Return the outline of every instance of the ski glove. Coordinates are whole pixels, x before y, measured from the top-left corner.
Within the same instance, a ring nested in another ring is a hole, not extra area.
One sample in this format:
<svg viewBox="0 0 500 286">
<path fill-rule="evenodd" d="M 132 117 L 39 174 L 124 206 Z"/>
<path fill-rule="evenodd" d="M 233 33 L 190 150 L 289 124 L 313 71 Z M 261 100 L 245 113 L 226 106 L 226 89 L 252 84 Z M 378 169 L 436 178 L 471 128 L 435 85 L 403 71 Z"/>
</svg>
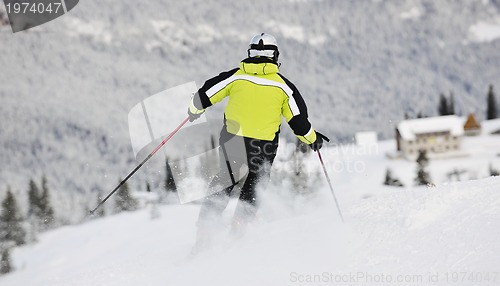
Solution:
<svg viewBox="0 0 500 286">
<path fill-rule="evenodd" d="M 316 140 L 314 143 L 310 144 L 311 149 L 315 151 L 316 151 L 320 150 L 323 144 L 323 140 L 327 141 L 328 142 L 330 141 L 329 138 L 322 134 L 316 131 L 315 130 L 316 134 Z"/>
<path fill-rule="evenodd" d="M 192 122 L 199 118 L 203 113 L 203 112 L 198 113 L 196 114 L 197 113 L 192 113 L 190 109 L 189 107 L 187 112 L 189 116 L 189 121 Z"/>
</svg>

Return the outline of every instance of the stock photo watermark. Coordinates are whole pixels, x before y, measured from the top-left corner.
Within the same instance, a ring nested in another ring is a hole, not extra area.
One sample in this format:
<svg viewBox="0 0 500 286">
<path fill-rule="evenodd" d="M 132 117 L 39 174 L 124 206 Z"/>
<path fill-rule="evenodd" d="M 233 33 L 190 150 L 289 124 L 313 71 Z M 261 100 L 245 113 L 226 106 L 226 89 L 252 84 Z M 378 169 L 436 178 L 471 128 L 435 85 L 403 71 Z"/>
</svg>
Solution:
<svg viewBox="0 0 500 286">
<path fill-rule="evenodd" d="M 361 271 L 356 272 L 340 273 L 327 272 L 315 273 L 309 273 L 291 272 L 289 275 L 289 282 L 299 285 L 317 284 L 366 284 L 370 285 L 379 284 L 403 284 L 416 285 L 414 284 L 430 285 L 442 283 L 454 284 L 461 284 L 480 283 L 492 285 L 497 285 L 500 281 L 500 272 L 463 271 L 437 272 L 429 272 L 421 274 L 416 274 L 376 273 L 372 273 Z"/>
<path fill-rule="evenodd" d="M 78 4 L 79 0 L 4 0 L 5 10 L 8 17 L 11 28 L 13 33 L 30 29 L 53 20 L 63 15 L 73 9 Z"/>
</svg>

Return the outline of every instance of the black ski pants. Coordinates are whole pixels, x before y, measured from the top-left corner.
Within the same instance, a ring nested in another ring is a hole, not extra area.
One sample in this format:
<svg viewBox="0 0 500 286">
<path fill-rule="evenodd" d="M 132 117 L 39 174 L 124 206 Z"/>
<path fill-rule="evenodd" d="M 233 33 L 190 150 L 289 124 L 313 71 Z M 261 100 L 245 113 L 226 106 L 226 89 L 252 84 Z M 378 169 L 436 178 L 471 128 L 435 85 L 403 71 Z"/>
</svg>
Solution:
<svg viewBox="0 0 500 286">
<path fill-rule="evenodd" d="M 209 188 L 211 194 L 204 199 L 200 212 L 199 220 L 210 219 L 214 219 L 222 213 L 229 203 L 230 196 L 234 188 L 245 176 L 240 175 L 241 168 L 246 165 L 248 169 L 247 175 L 240 192 L 238 205 L 243 204 L 242 208 L 247 210 L 238 215 L 248 216 L 248 220 L 255 214 L 257 203 L 256 188 L 258 184 L 269 180 L 271 167 L 276 155 L 278 144 L 278 135 L 274 141 L 259 140 L 252 138 L 238 136 L 228 133 L 224 127 L 219 139 L 219 145 L 220 170 L 210 183 Z"/>
</svg>

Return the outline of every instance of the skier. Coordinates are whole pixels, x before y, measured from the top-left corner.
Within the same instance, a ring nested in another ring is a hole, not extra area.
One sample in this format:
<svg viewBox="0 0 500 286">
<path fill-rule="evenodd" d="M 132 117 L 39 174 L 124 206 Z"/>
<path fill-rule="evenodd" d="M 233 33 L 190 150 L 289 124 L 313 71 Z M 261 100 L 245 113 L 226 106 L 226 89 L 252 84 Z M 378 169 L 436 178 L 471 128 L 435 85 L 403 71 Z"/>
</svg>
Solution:
<svg viewBox="0 0 500 286">
<path fill-rule="evenodd" d="M 270 168 L 276 155 L 282 115 L 284 117 L 296 136 L 316 151 L 322 148 L 323 140 L 330 141 L 327 137 L 314 130 L 308 120 L 306 104 L 296 87 L 279 72 L 279 52 L 276 39 L 269 34 L 261 33 L 251 39 L 248 51 L 248 57 L 240 62 L 239 67 L 220 74 L 206 81 L 192 99 L 188 112 L 191 122 L 197 119 L 207 108 L 229 96 L 229 100 L 224 112 L 224 124 L 219 137 L 220 170 L 208 187 L 212 193 L 203 200 L 198 219 L 197 248 L 201 248 L 210 243 L 215 228 L 221 224 L 220 216 L 228 204 L 231 192 L 241 179 L 239 175 L 240 167 L 245 164 L 249 169 L 239 196 L 239 201 L 233 219 L 233 229 L 247 224 L 255 216 L 258 199 L 256 195 L 256 187 L 259 182 L 267 181 L 270 174 Z M 244 148 L 238 148 L 238 141 Z"/>
</svg>

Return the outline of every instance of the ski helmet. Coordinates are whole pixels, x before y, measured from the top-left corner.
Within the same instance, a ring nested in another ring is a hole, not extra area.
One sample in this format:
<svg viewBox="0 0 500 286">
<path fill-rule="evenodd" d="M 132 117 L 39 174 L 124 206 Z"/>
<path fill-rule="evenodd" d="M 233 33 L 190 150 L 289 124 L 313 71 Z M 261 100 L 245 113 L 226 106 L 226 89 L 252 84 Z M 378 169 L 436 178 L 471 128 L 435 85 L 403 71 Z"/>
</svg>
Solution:
<svg viewBox="0 0 500 286">
<path fill-rule="evenodd" d="M 261 33 L 253 37 L 250 42 L 248 52 L 248 57 L 257 57 L 261 56 L 271 58 L 277 63 L 279 55 L 278 47 L 276 39 L 271 35 L 265 33 Z"/>
</svg>

